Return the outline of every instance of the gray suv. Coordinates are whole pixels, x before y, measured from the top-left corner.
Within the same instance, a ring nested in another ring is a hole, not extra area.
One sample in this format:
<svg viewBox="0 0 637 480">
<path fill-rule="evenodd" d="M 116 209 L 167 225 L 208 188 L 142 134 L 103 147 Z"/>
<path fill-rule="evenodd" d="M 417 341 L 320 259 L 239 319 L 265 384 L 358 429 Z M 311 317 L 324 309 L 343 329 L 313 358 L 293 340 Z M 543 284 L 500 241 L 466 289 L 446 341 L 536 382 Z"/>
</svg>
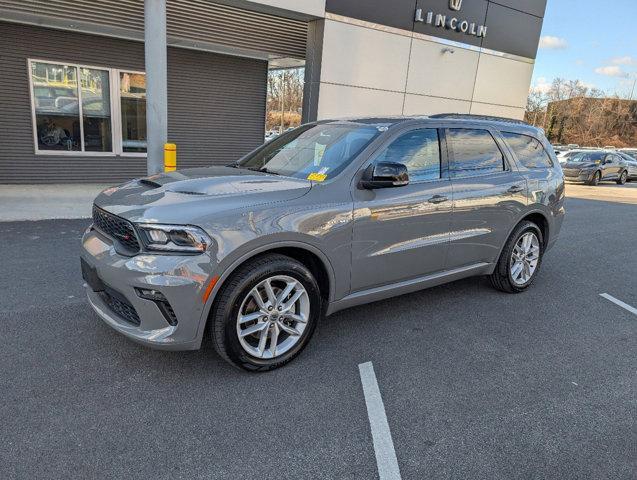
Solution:
<svg viewBox="0 0 637 480">
<path fill-rule="evenodd" d="M 293 359 L 308 343 L 321 317 L 344 309 L 471 276 L 488 275 L 495 288 L 513 294 L 527 289 L 537 276 L 544 253 L 557 241 L 563 218 L 564 187 L 562 171 L 544 135 L 537 129 L 513 120 L 450 114 L 426 117 L 368 118 L 318 122 L 304 125 L 264 144 L 232 165 L 190 169 L 147 177 L 105 190 L 95 200 L 92 225 L 84 234 L 81 264 L 91 306 L 107 324 L 133 340 L 152 347 L 177 350 L 197 349 L 208 336 L 221 356 L 234 365 L 253 371 L 273 369 Z"/>
</svg>

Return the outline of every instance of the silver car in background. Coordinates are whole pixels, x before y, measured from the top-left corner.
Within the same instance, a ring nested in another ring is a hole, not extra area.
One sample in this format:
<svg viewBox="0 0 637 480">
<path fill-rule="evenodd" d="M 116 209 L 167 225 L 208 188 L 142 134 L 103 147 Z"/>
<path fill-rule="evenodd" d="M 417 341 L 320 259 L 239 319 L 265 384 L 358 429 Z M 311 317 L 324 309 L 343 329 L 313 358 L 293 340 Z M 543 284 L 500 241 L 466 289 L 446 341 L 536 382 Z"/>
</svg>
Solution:
<svg viewBox="0 0 637 480">
<path fill-rule="evenodd" d="M 198 349 L 207 337 L 222 357 L 234 365 L 252 371 L 270 370 L 292 360 L 307 344 L 321 317 L 348 308 L 471 276 L 487 275 L 496 289 L 514 294 L 526 290 L 537 277 L 544 254 L 557 241 L 564 214 L 564 178 L 552 149 L 540 131 L 519 121 L 449 114 L 428 117 L 364 118 L 311 123 L 280 135 L 231 165 L 184 170 L 147 177 L 105 190 L 95 200 L 92 225 L 84 234 L 81 261 L 90 305 L 107 324 L 133 340 L 152 347 L 177 350 Z"/>
</svg>

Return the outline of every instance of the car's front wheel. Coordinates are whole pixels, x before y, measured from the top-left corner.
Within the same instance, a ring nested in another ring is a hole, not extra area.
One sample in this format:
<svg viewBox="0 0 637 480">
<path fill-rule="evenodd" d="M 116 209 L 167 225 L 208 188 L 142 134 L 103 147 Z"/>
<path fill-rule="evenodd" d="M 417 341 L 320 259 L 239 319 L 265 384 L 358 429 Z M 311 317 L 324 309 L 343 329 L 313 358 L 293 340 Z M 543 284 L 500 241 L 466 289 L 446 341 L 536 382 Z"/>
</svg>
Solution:
<svg viewBox="0 0 637 480">
<path fill-rule="evenodd" d="M 589 185 L 593 186 L 597 186 L 601 180 L 601 173 L 600 171 L 596 171 L 589 183 Z"/>
<path fill-rule="evenodd" d="M 524 221 L 517 226 L 510 236 L 505 245 L 495 269 L 490 278 L 492 285 L 497 289 L 509 293 L 519 293 L 527 289 L 533 282 L 539 270 L 544 250 L 543 237 L 541 231 L 535 223 L 528 221 Z"/>
<path fill-rule="evenodd" d="M 262 371 L 274 369 L 292 360 L 308 343 L 322 314 L 322 301 L 318 285 L 310 270 L 301 263 L 289 257 L 278 254 L 268 254 L 242 265 L 228 280 L 219 293 L 212 310 L 210 319 L 213 344 L 220 355 L 233 365 L 250 371 Z"/>
</svg>

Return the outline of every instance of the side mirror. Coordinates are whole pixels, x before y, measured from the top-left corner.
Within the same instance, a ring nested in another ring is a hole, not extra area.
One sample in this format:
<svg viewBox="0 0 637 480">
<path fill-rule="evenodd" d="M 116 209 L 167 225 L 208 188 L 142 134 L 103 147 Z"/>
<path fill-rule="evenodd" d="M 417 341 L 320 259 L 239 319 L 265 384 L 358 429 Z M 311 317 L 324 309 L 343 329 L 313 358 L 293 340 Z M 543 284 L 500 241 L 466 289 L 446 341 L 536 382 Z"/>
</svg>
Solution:
<svg viewBox="0 0 637 480">
<path fill-rule="evenodd" d="M 407 169 L 405 165 L 399 163 L 387 162 L 378 162 L 380 163 L 370 165 L 364 172 L 361 181 L 361 186 L 366 189 L 384 188 L 405 186 L 409 184 L 409 177 Z"/>
</svg>

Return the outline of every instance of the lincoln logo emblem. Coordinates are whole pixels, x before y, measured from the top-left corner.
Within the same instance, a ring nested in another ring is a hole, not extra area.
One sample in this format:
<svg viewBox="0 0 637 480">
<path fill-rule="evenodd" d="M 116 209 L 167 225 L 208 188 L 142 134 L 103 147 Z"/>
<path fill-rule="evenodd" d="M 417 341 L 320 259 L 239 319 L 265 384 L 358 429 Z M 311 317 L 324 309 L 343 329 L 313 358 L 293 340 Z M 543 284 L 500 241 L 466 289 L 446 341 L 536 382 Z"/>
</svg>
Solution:
<svg viewBox="0 0 637 480">
<path fill-rule="evenodd" d="M 415 14 L 415 22 L 422 23 L 437 28 L 442 28 L 464 34 L 482 38 L 486 37 L 487 31 L 487 26 L 471 20 L 456 17 L 452 14 L 444 13 L 437 13 L 430 11 L 425 12 L 422 8 L 417 8 Z M 460 11 L 462 6 L 462 0 L 449 0 L 449 9 L 453 11 Z"/>
<path fill-rule="evenodd" d="M 460 11 L 462 6 L 462 1 L 464 0 L 450 0 L 449 3 L 449 8 L 452 10 L 456 11 Z"/>
</svg>

